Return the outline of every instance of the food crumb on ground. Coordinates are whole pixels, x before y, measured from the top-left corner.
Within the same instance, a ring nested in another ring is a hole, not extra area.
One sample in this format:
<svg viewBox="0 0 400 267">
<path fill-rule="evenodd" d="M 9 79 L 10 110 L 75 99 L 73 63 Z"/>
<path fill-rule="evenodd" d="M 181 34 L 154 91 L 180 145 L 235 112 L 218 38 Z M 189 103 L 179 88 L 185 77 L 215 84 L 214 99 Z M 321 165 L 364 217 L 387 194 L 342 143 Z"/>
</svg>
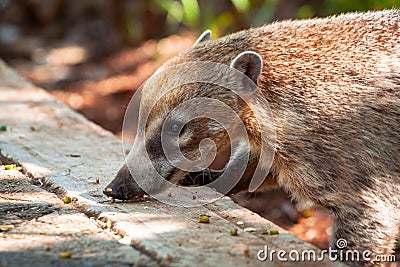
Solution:
<svg viewBox="0 0 400 267">
<path fill-rule="evenodd" d="M 198 222 L 201 223 L 207 223 L 211 222 L 209 220 L 209 216 L 207 215 L 200 215 L 198 218 Z"/>
<path fill-rule="evenodd" d="M 59 257 L 62 259 L 67 259 L 72 257 L 72 253 L 66 252 L 61 252 L 60 254 L 59 252 Z"/>
<path fill-rule="evenodd" d="M 243 231 L 248 232 L 254 232 L 258 230 L 252 227 L 248 227 L 243 229 L 245 230 Z"/>
<path fill-rule="evenodd" d="M 232 230 L 231 229 L 230 234 L 232 236 L 238 236 L 238 229 L 236 228 Z"/>
<path fill-rule="evenodd" d="M 268 235 L 266 234 L 271 235 L 275 235 L 279 234 L 279 231 L 278 230 L 274 230 L 264 229 L 262 232 L 263 235 Z"/>
<path fill-rule="evenodd" d="M 14 228 L 14 225 L 8 224 L 4 225 L 0 225 L 0 232 L 5 232 L 10 230 Z"/>
<path fill-rule="evenodd" d="M 70 204 L 72 202 L 72 198 L 68 196 L 64 197 L 63 200 L 64 204 Z"/>
<path fill-rule="evenodd" d="M 19 171 L 23 168 L 17 166 L 16 164 L 10 164 L 8 165 L 2 165 L 2 168 L 5 170 L 12 170 Z"/>
</svg>

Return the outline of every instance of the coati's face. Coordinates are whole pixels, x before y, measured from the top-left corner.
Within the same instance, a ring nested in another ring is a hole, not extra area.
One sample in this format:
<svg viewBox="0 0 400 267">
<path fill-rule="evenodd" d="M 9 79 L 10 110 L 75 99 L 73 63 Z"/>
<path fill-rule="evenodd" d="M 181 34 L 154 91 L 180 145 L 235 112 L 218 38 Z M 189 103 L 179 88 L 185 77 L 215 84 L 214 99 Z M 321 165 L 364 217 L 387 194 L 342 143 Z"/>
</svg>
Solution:
<svg viewBox="0 0 400 267">
<path fill-rule="evenodd" d="M 214 100 L 227 104 L 234 110 L 239 109 L 239 104 L 236 97 L 230 94 L 224 94 L 223 89 L 211 84 L 201 83 L 191 83 L 173 89 L 159 98 L 149 113 L 145 126 L 143 138 L 146 152 L 151 160 L 154 167 L 161 176 L 172 183 L 177 184 L 182 177 L 186 172 L 195 168 L 201 168 L 201 165 L 209 165 L 210 162 L 204 162 L 204 159 L 208 159 L 215 153 L 225 148 L 229 143 L 229 138 L 227 132 L 217 119 L 215 120 L 206 115 L 210 110 L 210 106 L 205 103 L 205 98 Z M 225 114 L 223 109 L 218 111 L 213 111 L 215 117 L 227 117 L 231 114 Z M 140 105 L 146 105 L 147 100 L 152 105 L 154 101 L 145 97 Z M 207 145 L 204 140 L 208 140 Z"/>
<path fill-rule="evenodd" d="M 230 134 L 243 125 L 243 117 L 246 112 L 246 105 L 240 97 L 229 89 L 215 83 L 204 81 L 196 81 L 175 85 L 169 90 L 163 90 L 176 74 L 164 73 L 157 72 L 158 80 L 146 84 L 143 89 L 139 115 L 139 129 L 133 146 L 124 164 L 113 181 L 103 190 L 106 195 L 120 199 L 130 199 L 143 193 L 151 191 L 158 192 L 165 186 L 162 181 L 153 178 L 158 176 L 165 180 L 178 185 L 187 172 L 199 169 L 203 169 L 211 164 L 215 154 L 224 149 L 233 141 Z M 255 83 L 261 71 L 261 59 L 259 55 L 253 52 L 242 53 L 232 60 L 230 68 L 236 69 L 245 74 Z M 208 38 L 210 33 L 200 37 L 196 44 Z M 233 111 L 238 116 L 236 120 L 227 110 Z"/>
</svg>

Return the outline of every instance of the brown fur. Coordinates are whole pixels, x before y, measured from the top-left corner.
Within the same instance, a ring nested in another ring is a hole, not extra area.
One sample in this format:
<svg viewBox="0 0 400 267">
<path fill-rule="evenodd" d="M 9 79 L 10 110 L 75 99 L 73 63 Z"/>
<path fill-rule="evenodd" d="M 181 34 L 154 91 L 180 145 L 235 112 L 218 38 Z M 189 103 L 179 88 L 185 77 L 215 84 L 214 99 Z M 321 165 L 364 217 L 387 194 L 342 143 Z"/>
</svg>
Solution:
<svg viewBox="0 0 400 267">
<path fill-rule="evenodd" d="M 400 221 L 400 21 L 400 12 L 396 10 L 389 11 L 347 14 L 328 18 L 299 21 L 284 21 L 236 33 L 216 40 L 201 42 L 167 62 L 164 67 L 191 61 L 211 61 L 228 65 L 240 53 L 248 50 L 256 52 L 262 56 L 263 68 L 257 83 L 269 103 L 275 120 L 277 140 L 277 150 L 270 173 L 260 190 L 277 183 L 287 189 L 296 199 L 313 203 L 331 210 L 336 218 L 332 242 L 343 237 L 348 241 L 348 249 L 371 250 L 375 254 L 390 254 L 399 235 Z M 246 107 L 228 100 L 232 107 L 236 107 L 249 133 L 253 138 L 251 159 L 247 170 L 236 190 L 246 189 L 258 159 L 259 144 L 257 140 L 259 133 L 252 112 L 246 111 Z M 178 102 L 193 97 L 187 90 L 176 90 L 158 111 L 166 112 Z M 196 131 L 202 139 L 213 134 L 202 132 L 207 127 L 198 127 Z M 217 141 L 221 149 L 228 144 L 223 134 Z M 224 95 L 208 90 L 205 94 L 215 94 L 216 98 L 226 99 Z M 191 94 L 200 90 L 192 89 Z M 199 143 L 193 142 L 193 148 Z"/>
</svg>

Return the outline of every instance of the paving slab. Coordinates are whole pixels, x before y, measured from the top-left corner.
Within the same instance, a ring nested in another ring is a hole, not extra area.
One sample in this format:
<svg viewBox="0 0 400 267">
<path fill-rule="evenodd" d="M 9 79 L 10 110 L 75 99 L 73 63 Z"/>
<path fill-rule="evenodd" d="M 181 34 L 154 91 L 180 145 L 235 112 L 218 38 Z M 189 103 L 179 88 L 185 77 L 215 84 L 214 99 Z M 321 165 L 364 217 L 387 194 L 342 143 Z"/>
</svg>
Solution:
<svg viewBox="0 0 400 267">
<path fill-rule="evenodd" d="M 0 235 L 0 266 L 132 266 L 138 263 L 148 266 L 157 266 L 155 261 L 135 250 L 129 245 L 120 243 L 114 234 L 108 231 L 104 231 L 95 220 L 76 210 L 71 203 L 65 204 L 57 195 L 32 184 L 31 179 L 18 171 L 0 170 L 0 225 L 4 228 Z"/>
<path fill-rule="evenodd" d="M 300 263 L 275 261 L 263 262 L 257 259 L 257 253 L 267 245 L 270 250 L 312 249 L 318 252 L 317 248 L 295 237 L 256 214 L 236 204 L 229 197 L 224 197 L 213 203 L 194 208 L 187 208 L 170 206 L 150 198 L 137 202 L 110 201 L 102 195 L 102 190 L 113 178 L 123 160 L 124 153 L 121 142 L 116 136 L 96 125 L 56 100 L 42 89 L 32 86 L 0 61 L 0 125 L 7 125 L 7 130 L 0 133 L 0 158 L 21 165 L 21 171 L 0 171 L 0 224 L 11 224 L 15 227 L 3 233 L 0 242 L 0 266 L 152 266 L 156 265 L 167 266 L 293 266 Z M 342 266 L 338 263 L 325 262 L 302 262 L 301 266 Z M 210 215 L 210 224 L 201 224 L 196 221 L 201 214 Z M 280 235 L 262 235 L 261 230 L 265 228 L 279 230 Z M 71 197 L 72 203 L 66 204 L 60 199 Z M 238 236 L 229 235 L 232 229 L 238 229 Z M 211 189 L 201 188 L 205 194 Z M 251 226 L 253 231 L 244 231 Z"/>
</svg>

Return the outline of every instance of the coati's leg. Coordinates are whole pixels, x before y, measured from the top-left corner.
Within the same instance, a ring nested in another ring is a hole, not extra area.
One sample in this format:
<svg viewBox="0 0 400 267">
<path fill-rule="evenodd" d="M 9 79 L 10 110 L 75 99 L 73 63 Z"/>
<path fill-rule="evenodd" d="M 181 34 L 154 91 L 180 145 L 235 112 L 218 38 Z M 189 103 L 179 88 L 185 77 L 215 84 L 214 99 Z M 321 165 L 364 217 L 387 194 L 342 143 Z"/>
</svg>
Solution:
<svg viewBox="0 0 400 267">
<path fill-rule="evenodd" d="M 365 205 L 367 203 L 355 203 L 334 212 L 335 214 L 334 232 L 331 239 L 331 248 L 338 251 L 338 260 L 342 260 L 354 266 L 376 266 L 380 264 L 379 262 L 373 262 L 366 261 L 366 257 L 373 261 L 377 259 L 376 256 L 387 256 L 392 255 L 396 240 L 399 234 L 399 230 L 400 222 L 394 206 L 389 203 L 380 200 L 375 202 L 373 207 Z M 354 254 L 355 249 L 358 251 L 359 259 L 354 258 L 356 254 Z"/>
</svg>

